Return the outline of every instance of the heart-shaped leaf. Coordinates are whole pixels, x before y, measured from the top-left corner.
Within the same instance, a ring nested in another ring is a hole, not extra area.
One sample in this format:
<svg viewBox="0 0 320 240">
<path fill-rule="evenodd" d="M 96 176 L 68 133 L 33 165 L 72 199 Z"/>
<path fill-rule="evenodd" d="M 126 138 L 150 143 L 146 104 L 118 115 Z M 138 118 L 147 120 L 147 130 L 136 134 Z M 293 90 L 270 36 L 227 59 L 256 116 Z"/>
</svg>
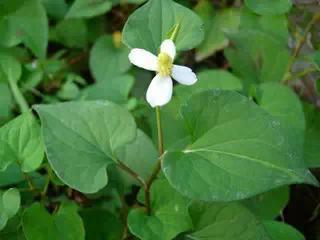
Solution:
<svg viewBox="0 0 320 240">
<path fill-rule="evenodd" d="M 60 207 L 57 213 L 50 215 L 44 207 L 38 203 L 36 203 L 27 209 L 26 209 L 23 215 L 22 222 L 23 231 L 26 237 L 26 239 L 31 240 L 43 239 L 44 235 L 48 240 L 85 240 L 85 234 L 83 225 L 81 217 L 78 214 L 75 206 L 70 204 L 65 204 Z"/>
<path fill-rule="evenodd" d="M 168 38 L 168 34 L 173 29 L 176 24 L 179 24 L 179 31 L 175 42 L 178 50 L 186 50 L 191 49 L 201 43 L 203 36 L 202 21 L 194 12 L 189 9 L 170 0 L 149 0 L 148 2 L 133 13 L 129 18 L 125 25 L 123 32 L 123 42 L 130 48 L 142 48 L 154 53 L 157 54 L 162 41 Z"/>
<path fill-rule="evenodd" d="M 106 169 L 109 164 L 116 163 L 115 152 L 124 145 L 134 140 L 136 133 L 136 126 L 134 120 L 127 110 L 113 103 L 105 101 L 90 101 L 86 102 L 71 102 L 52 105 L 39 105 L 34 108 L 39 113 L 42 124 L 42 131 L 48 159 L 53 169 L 62 181 L 68 185 L 82 192 L 91 193 L 98 191 L 106 185 L 108 181 Z"/>
<path fill-rule="evenodd" d="M 0 20 L 0 32 L 3 34 L 0 40 L 0 44 L 10 47 L 18 44 L 22 41 L 27 47 L 31 49 L 36 56 L 40 58 L 45 58 L 48 41 L 48 21 L 45 9 L 42 4 L 42 1 L 38 0 L 29 0 L 21 2 L 20 0 L 18 5 L 16 5 L 15 11 L 6 12 L 6 16 Z M 8 4 L 10 5 L 12 1 L 6 1 L 2 3 L 2 7 Z"/>
<path fill-rule="evenodd" d="M 182 105 L 181 113 L 189 132 L 192 142 L 187 148 L 181 151 L 169 151 L 164 156 L 162 168 L 171 185 L 184 195 L 191 198 L 212 201 L 231 201 L 246 198 L 280 186 L 295 183 L 306 183 L 317 184 L 316 180 L 305 167 L 302 157 L 302 151 L 300 147 L 300 140 L 293 139 L 281 122 L 267 113 L 248 99 L 234 92 L 226 91 L 208 91 L 192 97 Z"/>
<path fill-rule="evenodd" d="M 14 216 L 18 211 L 20 207 L 20 194 L 18 190 L 13 188 L 3 191 L 5 192 L 0 191 L 0 230 L 2 230 L 5 226 L 8 220 Z"/>
<path fill-rule="evenodd" d="M 40 128 L 36 120 L 30 111 L 21 115 L 0 128 L 0 141 L 1 145 L 0 152 L 0 171 L 5 170 L 10 164 L 14 163 L 18 163 L 21 167 L 23 171 L 28 172 L 32 171 L 38 168 L 43 160 L 44 154 L 44 148 L 40 132 Z"/>
</svg>

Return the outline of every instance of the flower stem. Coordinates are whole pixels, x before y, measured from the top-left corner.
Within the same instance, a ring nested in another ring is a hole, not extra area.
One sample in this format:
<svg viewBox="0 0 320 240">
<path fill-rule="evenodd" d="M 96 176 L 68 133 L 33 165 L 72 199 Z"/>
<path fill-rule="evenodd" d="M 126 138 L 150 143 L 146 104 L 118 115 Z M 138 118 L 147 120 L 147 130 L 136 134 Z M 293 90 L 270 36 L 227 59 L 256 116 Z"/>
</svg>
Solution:
<svg viewBox="0 0 320 240">
<path fill-rule="evenodd" d="M 151 213 L 151 206 L 150 189 L 152 184 L 157 177 L 157 176 L 161 169 L 161 164 L 162 156 L 164 152 L 163 139 L 162 127 L 161 120 L 161 114 L 160 107 L 156 107 L 156 119 L 157 123 L 158 141 L 159 159 L 151 175 L 146 184 L 145 193 L 145 202 L 147 210 L 147 214 L 150 215 Z"/>
</svg>

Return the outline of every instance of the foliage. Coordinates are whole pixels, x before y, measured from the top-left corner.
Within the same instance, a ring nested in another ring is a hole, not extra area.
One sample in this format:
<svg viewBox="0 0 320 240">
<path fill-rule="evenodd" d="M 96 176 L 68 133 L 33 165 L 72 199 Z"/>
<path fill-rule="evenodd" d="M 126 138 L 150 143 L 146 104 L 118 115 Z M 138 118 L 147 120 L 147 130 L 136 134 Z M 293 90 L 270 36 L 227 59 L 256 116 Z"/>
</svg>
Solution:
<svg viewBox="0 0 320 240">
<path fill-rule="evenodd" d="M 7 240 L 102 240 L 138 239 L 147 240 L 301 240 L 306 239 L 317 240 L 316 232 L 291 220 L 288 205 L 296 203 L 293 195 L 302 184 L 311 195 L 318 189 L 317 170 L 320 166 L 320 46 L 318 42 L 320 14 L 299 1 L 281 0 L 210 1 L 204 0 L 0 0 L 0 239 Z M 131 65 L 129 56 L 133 48 L 144 49 L 157 56 L 164 39 L 172 39 L 178 54 L 166 64 L 173 76 L 172 63 L 191 67 L 199 80 L 192 86 L 174 84 L 172 100 L 165 106 L 151 108 L 145 99 L 145 94 L 153 75 Z M 319 228 L 319 198 L 312 196 L 313 206 L 297 205 L 300 209 L 311 207 L 307 225 L 311 223 Z"/>
</svg>

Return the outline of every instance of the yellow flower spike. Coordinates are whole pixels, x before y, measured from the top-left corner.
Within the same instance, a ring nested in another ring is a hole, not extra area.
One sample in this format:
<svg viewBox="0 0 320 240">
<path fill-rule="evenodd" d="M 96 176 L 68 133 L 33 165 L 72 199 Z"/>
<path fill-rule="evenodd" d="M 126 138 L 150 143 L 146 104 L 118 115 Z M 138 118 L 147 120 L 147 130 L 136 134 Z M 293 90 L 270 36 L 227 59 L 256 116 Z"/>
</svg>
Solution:
<svg viewBox="0 0 320 240">
<path fill-rule="evenodd" d="M 160 75 L 161 76 L 163 77 L 171 75 L 173 64 L 173 60 L 168 54 L 161 52 L 158 56 L 158 71 Z"/>
</svg>

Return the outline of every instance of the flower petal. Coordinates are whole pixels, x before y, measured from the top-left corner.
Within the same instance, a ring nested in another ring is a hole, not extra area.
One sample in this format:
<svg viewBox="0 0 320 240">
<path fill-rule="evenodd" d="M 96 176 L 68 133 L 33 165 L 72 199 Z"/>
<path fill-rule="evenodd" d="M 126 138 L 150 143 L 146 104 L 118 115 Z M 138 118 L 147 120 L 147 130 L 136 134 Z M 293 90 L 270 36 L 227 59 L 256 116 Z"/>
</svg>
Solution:
<svg viewBox="0 0 320 240">
<path fill-rule="evenodd" d="M 184 85 L 192 85 L 197 82 L 197 77 L 195 73 L 189 68 L 184 66 L 174 65 L 172 69 L 172 77 L 178 82 Z"/>
<path fill-rule="evenodd" d="M 146 98 L 148 102 L 152 107 L 161 106 L 165 105 L 166 104 L 170 101 L 172 96 L 173 86 L 172 80 L 170 76 L 165 77 L 161 77 L 158 73 L 153 79 L 150 84 L 147 91 Z"/>
<path fill-rule="evenodd" d="M 141 68 L 143 68 L 147 70 L 156 71 L 157 69 L 157 57 L 153 54 L 143 49 L 135 48 L 131 50 L 129 54 L 129 59 L 131 63 Z"/>
<path fill-rule="evenodd" d="M 169 39 L 167 39 L 163 41 L 160 47 L 160 52 L 168 54 L 172 59 L 173 60 L 174 60 L 176 53 L 176 49 L 175 45 L 173 41 Z"/>
</svg>

